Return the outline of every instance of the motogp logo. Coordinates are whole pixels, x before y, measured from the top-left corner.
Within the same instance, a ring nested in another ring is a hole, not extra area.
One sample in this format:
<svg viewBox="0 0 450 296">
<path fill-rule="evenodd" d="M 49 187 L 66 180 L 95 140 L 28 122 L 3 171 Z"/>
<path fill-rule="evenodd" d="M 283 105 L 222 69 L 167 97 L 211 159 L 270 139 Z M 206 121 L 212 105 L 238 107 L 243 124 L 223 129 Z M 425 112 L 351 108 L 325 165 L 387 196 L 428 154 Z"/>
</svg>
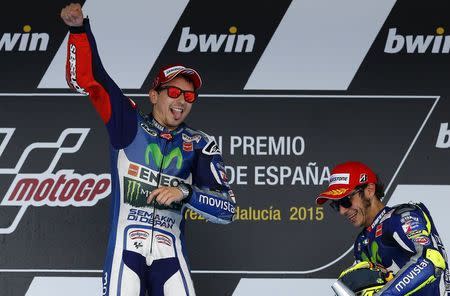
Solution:
<svg viewBox="0 0 450 296">
<path fill-rule="evenodd" d="M 0 234 L 9 234 L 14 232 L 26 211 L 29 206 L 39 207 L 44 205 L 53 207 L 57 206 L 62 207 L 70 206 L 81 207 L 89 207 L 93 206 L 100 200 L 106 197 L 110 194 L 110 174 L 106 174 L 96 175 L 91 173 L 83 175 L 75 173 L 74 170 L 66 169 L 54 172 L 56 166 L 63 155 L 75 153 L 80 149 L 90 129 L 86 128 L 68 128 L 63 131 L 56 142 L 38 142 L 30 144 L 23 152 L 14 168 L 0 168 L 0 175 L 16 175 L 3 198 L 0 196 L 1 201 L 0 206 L 8 206 L 21 207 L 10 226 L 4 228 L 0 228 Z M 55 152 L 51 161 L 48 167 L 44 172 L 31 173 L 20 173 L 22 167 L 32 152 L 38 149 L 50 149 Z M 5 149 L 15 132 L 15 128 L 0 128 L 0 133 L 5 135 L 0 144 L 0 157 L 2 156 Z M 73 146 L 67 147 L 64 143 L 66 138 L 70 137 L 72 138 L 78 135 L 78 139 Z"/>
</svg>

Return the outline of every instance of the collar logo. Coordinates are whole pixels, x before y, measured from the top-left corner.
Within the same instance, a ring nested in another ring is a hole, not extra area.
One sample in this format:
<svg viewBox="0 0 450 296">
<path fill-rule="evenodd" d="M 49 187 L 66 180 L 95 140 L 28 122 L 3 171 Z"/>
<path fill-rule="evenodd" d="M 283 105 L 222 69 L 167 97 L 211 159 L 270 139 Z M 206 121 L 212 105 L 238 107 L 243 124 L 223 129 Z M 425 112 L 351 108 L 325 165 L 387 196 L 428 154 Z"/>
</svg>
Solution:
<svg viewBox="0 0 450 296">
<path fill-rule="evenodd" d="M 169 141 L 173 139 L 173 138 L 172 134 L 168 133 L 162 133 L 161 132 L 160 137 L 165 139 Z"/>
</svg>

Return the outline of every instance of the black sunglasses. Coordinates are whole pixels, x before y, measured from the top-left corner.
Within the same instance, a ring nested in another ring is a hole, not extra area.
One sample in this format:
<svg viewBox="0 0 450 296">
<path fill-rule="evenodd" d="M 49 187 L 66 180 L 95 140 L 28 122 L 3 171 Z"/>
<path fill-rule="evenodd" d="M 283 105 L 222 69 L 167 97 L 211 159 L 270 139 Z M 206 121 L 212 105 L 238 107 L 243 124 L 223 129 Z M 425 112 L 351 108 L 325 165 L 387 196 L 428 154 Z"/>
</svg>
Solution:
<svg viewBox="0 0 450 296">
<path fill-rule="evenodd" d="M 341 206 L 347 209 L 351 207 L 352 205 L 351 198 L 358 193 L 362 192 L 362 189 L 359 189 L 342 198 L 338 200 L 330 202 L 330 206 L 337 212 L 339 212 Z"/>
</svg>

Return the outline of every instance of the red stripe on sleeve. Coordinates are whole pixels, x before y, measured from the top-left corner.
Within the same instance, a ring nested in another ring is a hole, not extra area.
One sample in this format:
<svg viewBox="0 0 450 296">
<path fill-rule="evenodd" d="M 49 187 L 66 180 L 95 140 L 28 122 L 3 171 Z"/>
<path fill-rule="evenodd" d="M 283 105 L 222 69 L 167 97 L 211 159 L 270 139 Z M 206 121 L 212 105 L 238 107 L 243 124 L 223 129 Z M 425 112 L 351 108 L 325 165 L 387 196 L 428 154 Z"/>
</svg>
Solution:
<svg viewBox="0 0 450 296">
<path fill-rule="evenodd" d="M 107 91 L 99 82 L 95 80 L 92 67 L 92 53 L 87 36 L 84 32 L 83 34 L 70 34 L 69 37 L 66 67 L 66 79 L 69 86 L 78 92 L 84 94 L 89 95 L 90 100 L 93 105 L 105 124 L 111 119 L 111 108 L 110 97 Z"/>
</svg>

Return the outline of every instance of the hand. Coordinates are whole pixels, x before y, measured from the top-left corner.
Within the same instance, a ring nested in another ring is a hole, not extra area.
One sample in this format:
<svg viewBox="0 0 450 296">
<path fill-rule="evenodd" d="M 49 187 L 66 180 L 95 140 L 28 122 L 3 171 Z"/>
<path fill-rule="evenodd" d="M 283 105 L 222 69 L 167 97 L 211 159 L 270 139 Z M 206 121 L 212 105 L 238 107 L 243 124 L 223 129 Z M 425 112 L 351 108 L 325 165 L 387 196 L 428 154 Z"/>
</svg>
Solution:
<svg viewBox="0 0 450 296">
<path fill-rule="evenodd" d="M 80 3 L 71 3 L 71 4 L 62 9 L 60 15 L 62 19 L 65 23 L 66 25 L 74 27 L 79 27 L 83 25 L 83 18 L 84 20 L 83 14 Z"/>
<path fill-rule="evenodd" d="M 339 280 L 352 291 L 360 295 L 370 295 L 381 290 L 385 284 L 393 278 L 391 273 L 387 269 L 380 265 L 371 263 L 371 262 L 362 261 L 350 267 L 343 271 L 339 277 Z"/>
<path fill-rule="evenodd" d="M 158 204 L 163 205 L 169 206 L 174 202 L 179 202 L 184 198 L 183 195 L 182 191 L 176 187 L 161 187 L 156 189 L 151 192 L 147 199 L 147 203 L 149 204 L 155 199 Z"/>
</svg>

